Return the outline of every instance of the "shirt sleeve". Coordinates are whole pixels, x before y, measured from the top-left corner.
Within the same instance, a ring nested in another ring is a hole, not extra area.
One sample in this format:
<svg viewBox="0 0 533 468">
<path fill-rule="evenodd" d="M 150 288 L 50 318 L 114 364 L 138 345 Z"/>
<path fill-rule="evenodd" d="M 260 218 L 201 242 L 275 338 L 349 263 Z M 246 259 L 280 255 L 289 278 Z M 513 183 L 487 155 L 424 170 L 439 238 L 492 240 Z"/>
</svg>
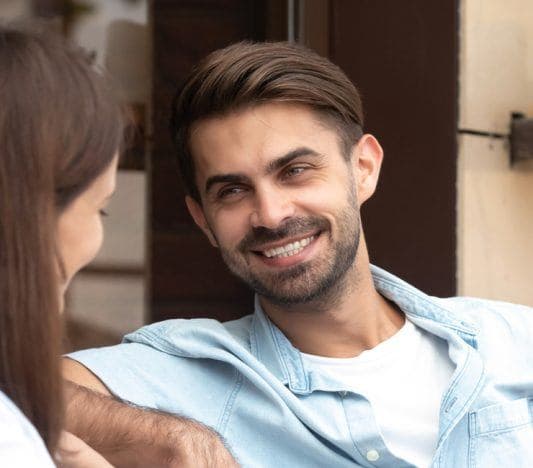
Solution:
<svg viewBox="0 0 533 468">
<path fill-rule="evenodd" d="M 98 377 L 115 396 L 140 406 L 152 408 L 196 419 L 216 429 L 235 376 L 234 370 L 222 363 L 206 359 L 187 358 L 168 353 L 141 343 L 124 343 L 116 346 L 78 351 L 67 356 L 77 361 L 86 367 Z"/>
</svg>

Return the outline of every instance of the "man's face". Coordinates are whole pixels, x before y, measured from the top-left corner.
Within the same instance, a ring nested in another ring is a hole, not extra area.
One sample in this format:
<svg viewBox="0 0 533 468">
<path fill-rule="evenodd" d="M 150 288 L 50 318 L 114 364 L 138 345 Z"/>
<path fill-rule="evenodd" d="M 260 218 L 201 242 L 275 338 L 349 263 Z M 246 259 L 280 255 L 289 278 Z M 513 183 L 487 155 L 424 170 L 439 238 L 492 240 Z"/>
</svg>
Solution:
<svg viewBox="0 0 533 468">
<path fill-rule="evenodd" d="M 190 199 L 186 200 L 192 215 L 214 245 L 219 247 L 224 260 L 232 271 L 259 294 L 277 304 L 300 304 L 323 297 L 341 283 L 354 264 L 360 236 L 359 208 L 357 200 L 356 169 L 352 160 L 346 161 L 341 152 L 337 133 L 320 121 L 315 113 L 306 107 L 292 104 L 271 103 L 258 106 L 222 117 L 202 121 L 193 128 L 191 135 L 191 149 L 195 159 L 196 180 L 202 201 L 202 207 Z"/>
</svg>

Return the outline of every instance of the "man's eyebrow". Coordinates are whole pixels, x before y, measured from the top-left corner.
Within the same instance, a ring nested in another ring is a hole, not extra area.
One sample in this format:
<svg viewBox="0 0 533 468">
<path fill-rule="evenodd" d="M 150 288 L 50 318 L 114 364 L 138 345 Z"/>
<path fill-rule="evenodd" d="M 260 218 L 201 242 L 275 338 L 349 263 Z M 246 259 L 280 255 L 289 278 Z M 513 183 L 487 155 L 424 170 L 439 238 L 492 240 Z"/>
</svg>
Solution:
<svg viewBox="0 0 533 468">
<path fill-rule="evenodd" d="M 266 174 L 271 174 L 286 165 L 293 160 L 301 156 L 320 156 L 320 154 L 310 148 L 304 147 L 299 147 L 280 157 L 269 162 L 265 170 Z M 205 191 L 207 194 L 215 184 L 226 183 L 245 183 L 250 184 L 251 182 L 249 177 L 240 173 L 229 173 L 227 174 L 219 174 L 208 177 L 205 184 Z"/>
<path fill-rule="evenodd" d="M 280 157 L 269 162 L 266 168 L 266 173 L 270 174 L 278 170 L 289 163 L 293 160 L 301 156 L 322 156 L 314 150 L 306 147 L 299 147 Z"/>
<path fill-rule="evenodd" d="M 242 174 L 236 173 L 231 173 L 227 174 L 222 174 L 214 175 L 210 177 L 206 180 L 205 187 L 205 192 L 208 193 L 211 188 L 216 184 L 225 183 L 250 183 L 250 179 L 246 176 Z"/>
</svg>

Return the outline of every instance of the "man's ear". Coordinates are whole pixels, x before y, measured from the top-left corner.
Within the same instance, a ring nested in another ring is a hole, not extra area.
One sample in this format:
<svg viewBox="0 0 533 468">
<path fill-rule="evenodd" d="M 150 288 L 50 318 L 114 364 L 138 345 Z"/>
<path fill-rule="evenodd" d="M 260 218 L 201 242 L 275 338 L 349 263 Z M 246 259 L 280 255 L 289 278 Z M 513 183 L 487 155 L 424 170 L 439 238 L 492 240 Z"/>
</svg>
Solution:
<svg viewBox="0 0 533 468">
<path fill-rule="evenodd" d="M 354 170 L 354 174 L 357 186 L 357 196 L 360 205 L 372 196 L 377 186 L 380 171 L 383 158 L 383 150 L 375 137 L 369 134 L 364 134 L 354 148 L 352 155 L 352 163 Z"/>
<path fill-rule="evenodd" d="M 190 196 L 186 196 L 185 200 L 188 210 L 195 222 L 200 228 L 208 238 L 210 242 L 214 247 L 218 247 L 218 243 L 209 226 L 206 219 L 202 208 L 200 204 Z"/>
</svg>

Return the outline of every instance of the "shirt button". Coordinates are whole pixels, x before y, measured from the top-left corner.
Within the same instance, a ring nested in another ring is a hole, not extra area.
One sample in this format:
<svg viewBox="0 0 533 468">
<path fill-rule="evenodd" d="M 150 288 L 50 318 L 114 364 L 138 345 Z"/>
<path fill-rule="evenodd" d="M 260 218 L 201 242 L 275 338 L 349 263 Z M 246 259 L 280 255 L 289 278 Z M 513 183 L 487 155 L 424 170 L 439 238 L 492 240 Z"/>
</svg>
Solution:
<svg viewBox="0 0 533 468">
<path fill-rule="evenodd" d="M 377 450 L 372 449 L 368 451 L 367 450 L 366 456 L 367 460 L 373 462 L 378 460 L 380 456 Z"/>
</svg>

